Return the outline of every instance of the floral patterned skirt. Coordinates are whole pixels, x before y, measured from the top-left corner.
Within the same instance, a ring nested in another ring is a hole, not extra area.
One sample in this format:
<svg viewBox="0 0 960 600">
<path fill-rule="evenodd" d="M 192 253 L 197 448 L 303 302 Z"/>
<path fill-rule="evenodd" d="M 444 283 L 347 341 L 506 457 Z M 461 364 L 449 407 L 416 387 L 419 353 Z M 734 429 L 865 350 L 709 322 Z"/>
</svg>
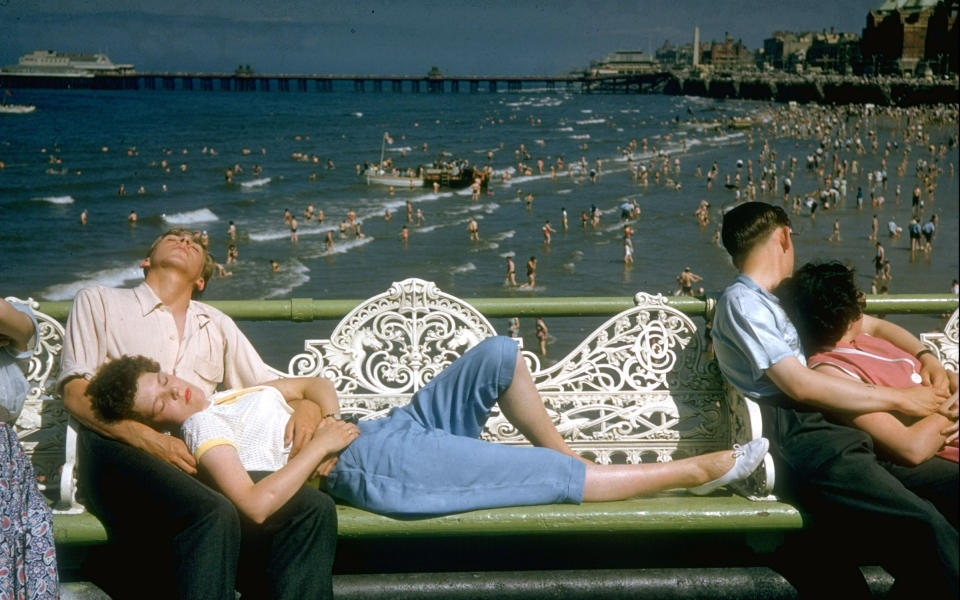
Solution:
<svg viewBox="0 0 960 600">
<path fill-rule="evenodd" d="M 32 465 L 25 454 L 13 427 L 5 423 L 0 423 L 0 600 L 25 600 L 57 598 L 59 591 L 51 512 L 37 486 Z"/>
</svg>

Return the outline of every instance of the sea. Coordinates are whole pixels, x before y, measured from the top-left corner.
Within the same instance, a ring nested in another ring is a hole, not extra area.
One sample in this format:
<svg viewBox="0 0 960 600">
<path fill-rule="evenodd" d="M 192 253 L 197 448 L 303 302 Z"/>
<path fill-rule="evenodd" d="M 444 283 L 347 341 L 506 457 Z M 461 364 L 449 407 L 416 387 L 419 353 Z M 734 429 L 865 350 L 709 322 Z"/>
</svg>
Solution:
<svg viewBox="0 0 960 600">
<path fill-rule="evenodd" d="M 638 291 L 675 293 L 678 275 L 686 266 L 701 277 L 705 292 L 720 292 L 736 273 L 714 238 L 723 210 L 737 202 L 737 185 L 725 186 L 726 176 L 746 175 L 749 162 L 759 178 L 759 157 L 764 141 L 776 152 L 780 181 L 792 157 L 797 160 L 792 193 L 814 193 L 819 182 L 805 160 L 821 147 L 819 127 L 806 108 L 759 102 L 658 95 L 609 95 L 546 88 L 492 93 L 360 93 L 345 89 L 331 92 L 17 91 L 10 101 L 37 105 L 33 114 L 0 116 L 0 294 L 47 301 L 70 300 L 85 285 L 134 286 L 142 279 L 139 263 L 154 238 L 175 225 L 207 233 L 212 254 L 224 264 L 229 243 L 237 246 L 238 262 L 223 265 L 232 275 L 211 280 L 203 299 L 364 298 L 386 290 L 391 283 L 411 276 L 433 281 L 443 290 L 461 297 L 631 296 Z M 878 214 L 880 234 L 892 267 L 890 293 L 948 293 L 958 274 L 957 116 L 925 125 L 930 144 L 948 148 L 942 157 L 902 135 L 905 117 L 851 106 L 829 113 L 863 137 L 864 153 L 839 142 L 839 159 L 858 160 L 859 172 L 848 176 L 848 195 L 838 208 L 793 216 L 798 262 L 833 257 L 858 268 L 860 286 L 869 291 L 874 245 L 870 238 L 872 214 Z M 381 152 L 404 170 L 439 160 L 465 160 L 495 172 L 489 188 L 476 201 L 469 190 L 388 188 L 366 184 L 357 166 L 380 161 Z M 333 322 L 307 323 L 245 322 L 239 323 L 268 362 L 281 369 L 307 338 L 327 337 Z M 937 213 L 940 225 L 930 254 L 910 255 L 907 231 L 917 159 L 934 160 L 941 170 L 934 198 L 926 198 L 924 220 Z M 550 318 L 547 363 L 560 358 L 604 318 Z M 882 206 L 871 207 L 866 171 L 879 170 L 887 141 L 897 142 L 887 160 L 888 181 Z M 539 260 L 534 288 L 505 287 L 505 257 L 516 261 L 518 283 L 525 281 L 525 262 L 533 255 Z M 641 213 L 630 221 L 635 263 L 624 263 L 622 205 L 635 201 Z M 910 317 L 906 324 L 916 331 L 942 328 L 941 316 Z M 340 236 L 339 225 L 352 209 L 363 234 Z M 520 320 L 527 348 L 537 347 L 533 318 Z M 298 241 L 291 241 L 284 210 L 298 217 Z M 753 127 L 735 130 L 724 125 L 735 117 L 753 119 Z M 302 216 L 309 203 L 326 215 L 322 224 Z M 695 213 L 702 200 L 708 202 L 709 223 L 701 227 Z M 891 218 L 904 228 L 899 241 L 885 236 Z M 632 169 L 646 167 L 651 174 L 646 187 L 634 178 Z M 599 223 L 581 226 L 581 212 L 599 211 Z M 479 224 L 479 240 L 470 241 L 466 226 L 472 218 Z M 720 173 L 709 190 L 705 175 L 715 161 Z M 907 147 L 912 150 L 903 175 L 895 169 Z M 548 219 L 555 231 L 548 246 L 541 231 Z M 865 189 L 865 206 L 857 210 L 856 188 Z M 757 198 L 781 203 L 782 190 Z M 235 242 L 226 233 L 231 220 L 239 231 Z M 878 135 L 879 150 L 870 149 L 869 131 Z M 507 319 L 495 319 L 494 326 L 506 333 Z M 837 220 L 841 240 L 829 240 Z M 333 231 L 334 247 L 323 244 L 328 231 Z M 409 242 L 402 243 L 402 225 L 409 227 Z M 132 210 L 139 216 L 135 226 L 127 221 Z M 562 210 L 568 213 L 568 229 L 562 227 Z"/>
</svg>

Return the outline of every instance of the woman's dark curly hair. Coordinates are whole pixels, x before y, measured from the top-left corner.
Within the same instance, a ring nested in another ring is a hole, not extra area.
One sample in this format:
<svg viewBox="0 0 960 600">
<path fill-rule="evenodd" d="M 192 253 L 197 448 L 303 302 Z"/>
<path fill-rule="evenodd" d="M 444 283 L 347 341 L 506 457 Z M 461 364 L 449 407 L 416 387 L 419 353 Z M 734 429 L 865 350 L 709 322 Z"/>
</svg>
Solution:
<svg viewBox="0 0 960 600">
<path fill-rule="evenodd" d="M 140 420 L 132 409 L 140 375 L 144 373 L 156 373 L 160 371 L 159 364 L 154 360 L 141 356 L 124 356 L 101 366 L 96 375 L 90 382 L 86 391 L 91 398 L 94 412 L 103 421 L 109 423 L 125 419 Z"/>
<path fill-rule="evenodd" d="M 805 353 L 809 355 L 818 351 L 834 347 L 846 331 L 850 324 L 861 316 L 864 297 L 855 284 L 853 270 L 836 261 L 808 263 L 799 268 L 792 277 L 784 281 L 776 291 L 785 311 L 798 330 Z"/>
</svg>

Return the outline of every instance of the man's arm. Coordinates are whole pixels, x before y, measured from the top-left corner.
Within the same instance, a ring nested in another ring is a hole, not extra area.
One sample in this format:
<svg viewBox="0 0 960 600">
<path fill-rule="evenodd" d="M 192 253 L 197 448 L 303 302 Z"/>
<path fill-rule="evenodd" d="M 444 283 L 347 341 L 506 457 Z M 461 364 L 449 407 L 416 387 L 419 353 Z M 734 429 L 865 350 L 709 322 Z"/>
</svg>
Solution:
<svg viewBox="0 0 960 600">
<path fill-rule="evenodd" d="M 178 468 L 191 475 L 196 473 L 196 461 L 183 442 L 174 436 L 162 434 L 139 422 L 130 420 L 122 420 L 112 423 L 103 423 L 92 410 L 92 403 L 86 392 L 89 382 L 80 376 L 67 381 L 63 388 L 63 399 L 65 408 L 83 425 L 102 435 L 122 442 L 145 451 L 158 458 L 172 464 Z"/>
<path fill-rule="evenodd" d="M 61 387 L 65 409 L 83 425 L 107 437 L 118 440 L 145 451 L 191 474 L 196 472 L 195 461 L 183 442 L 174 437 L 159 433 L 137 422 L 126 420 L 111 424 L 104 423 L 93 413 L 91 400 L 86 393 L 88 382 L 86 377 L 93 375 L 97 367 L 107 360 L 105 323 L 107 317 L 103 298 L 96 288 L 84 288 L 75 297 L 65 329 L 60 378 L 57 385 Z"/>
<path fill-rule="evenodd" d="M 924 417 L 938 410 L 946 397 L 929 386 L 915 386 L 910 388 L 898 389 L 863 384 L 855 381 L 842 379 L 809 369 L 792 355 L 780 360 L 765 371 L 768 377 L 780 390 L 796 401 L 820 410 L 837 413 L 858 414 L 873 412 L 897 412 L 909 416 Z"/>
</svg>

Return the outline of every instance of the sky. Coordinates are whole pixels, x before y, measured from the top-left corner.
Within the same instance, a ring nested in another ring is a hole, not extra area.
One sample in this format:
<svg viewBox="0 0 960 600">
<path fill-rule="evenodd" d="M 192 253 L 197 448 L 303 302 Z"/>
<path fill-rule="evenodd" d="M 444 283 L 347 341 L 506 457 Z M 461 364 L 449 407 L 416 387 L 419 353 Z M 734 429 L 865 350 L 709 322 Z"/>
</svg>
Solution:
<svg viewBox="0 0 960 600">
<path fill-rule="evenodd" d="M 657 50 L 666 40 L 674 44 L 691 43 L 694 25 L 700 26 L 702 41 L 721 40 L 727 32 L 750 48 L 762 47 L 763 40 L 776 30 L 804 31 L 830 29 L 862 33 L 868 10 L 879 5 L 882 0 L 710 0 L 559 0 L 553 1 L 485 0 L 0 0 L 0 65 L 15 64 L 19 56 L 38 48 L 69 52 L 106 52 L 115 63 L 133 63 L 138 71 L 231 72 L 242 63 L 261 73 L 424 74 L 434 65 L 447 75 L 552 75 L 587 66 L 591 60 L 617 50 Z"/>
</svg>

